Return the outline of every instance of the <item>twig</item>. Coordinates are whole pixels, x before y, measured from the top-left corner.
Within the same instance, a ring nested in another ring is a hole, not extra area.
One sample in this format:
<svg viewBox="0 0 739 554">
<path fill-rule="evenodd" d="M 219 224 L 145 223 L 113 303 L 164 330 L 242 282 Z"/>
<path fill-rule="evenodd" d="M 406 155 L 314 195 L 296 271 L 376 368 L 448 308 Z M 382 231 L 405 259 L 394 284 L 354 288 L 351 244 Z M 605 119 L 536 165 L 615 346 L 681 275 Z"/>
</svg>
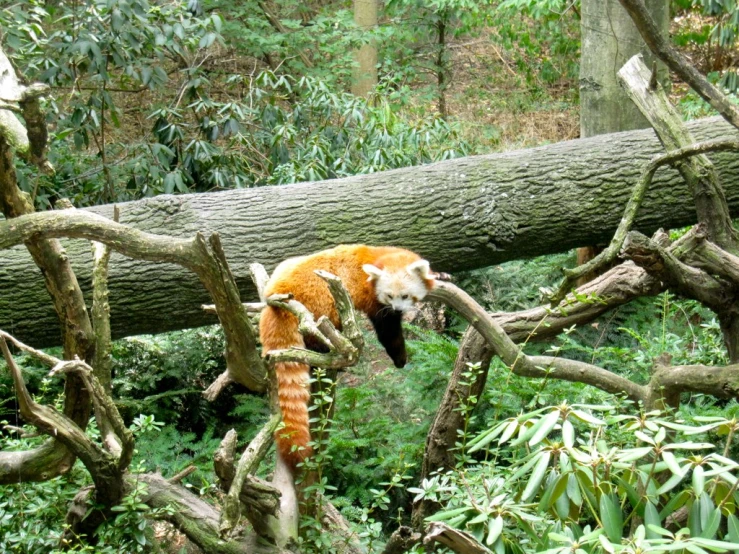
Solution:
<svg viewBox="0 0 739 554">
<path fill-rule="evenodd" d="M 188 476 L 196 471 L 197 467 L 195 465 L 191 465 L 186 468 L 172 477 L 166 480 L 171 484 L 178 483 Z"/>
</svg>

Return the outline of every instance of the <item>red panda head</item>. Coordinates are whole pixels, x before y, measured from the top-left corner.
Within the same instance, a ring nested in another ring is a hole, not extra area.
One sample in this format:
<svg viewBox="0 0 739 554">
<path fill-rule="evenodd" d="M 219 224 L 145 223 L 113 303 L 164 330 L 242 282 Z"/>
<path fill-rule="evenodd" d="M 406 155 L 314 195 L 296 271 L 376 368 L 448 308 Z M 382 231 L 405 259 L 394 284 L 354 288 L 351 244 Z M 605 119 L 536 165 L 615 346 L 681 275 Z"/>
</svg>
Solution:
<svg viewBox="0 0 739 554">
<path fill-rule="evenodd" d="M 433 286 L 435 276 L 431 273 L 429 262 L 421 258 L 406 264 L 408 256 L 402 256 L 400 260 L 392 259 L 399 256 L 387 256 L 378 260 L 375 265 L 371 264 L 364 264 L 363 269 L 369 276 L 368 281 L 373 282 L 376 297 L 379 302 L 390 307 L 394 310 L 402 312 L 411 308 L 413 304 L 423 299 Z"/>
</svg>

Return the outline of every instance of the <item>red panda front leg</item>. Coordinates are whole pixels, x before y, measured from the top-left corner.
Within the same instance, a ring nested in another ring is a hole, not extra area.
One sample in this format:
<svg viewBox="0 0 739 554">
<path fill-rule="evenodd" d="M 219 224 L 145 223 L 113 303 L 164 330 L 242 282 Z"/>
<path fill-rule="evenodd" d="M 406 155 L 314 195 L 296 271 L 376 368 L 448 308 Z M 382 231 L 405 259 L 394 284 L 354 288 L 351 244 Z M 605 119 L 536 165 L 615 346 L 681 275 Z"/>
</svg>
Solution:
<svg viewBox="0 0 739 554">
<path fill-rule="evenodd" d="M 382 308 L 373 316 L 369 316 L 379 340 L 392 360 L 397 368 L 401 368 L 405 366 L 407 359 L 405 344 L 402 327 L 402 312 L 397 311 L 387 308 Z"/>
</svg>

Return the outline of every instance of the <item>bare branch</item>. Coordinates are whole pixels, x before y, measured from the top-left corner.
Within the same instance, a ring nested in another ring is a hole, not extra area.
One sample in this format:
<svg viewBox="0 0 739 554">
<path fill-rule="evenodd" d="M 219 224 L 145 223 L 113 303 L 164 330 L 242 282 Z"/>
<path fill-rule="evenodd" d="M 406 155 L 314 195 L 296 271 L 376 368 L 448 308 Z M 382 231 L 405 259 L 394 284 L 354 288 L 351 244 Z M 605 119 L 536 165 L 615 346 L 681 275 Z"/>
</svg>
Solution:
<svg viewBox="0 0 739 554">
<path fill-rule="evenodd" d="M 303 335 L 312 337 L 331 350 L 335 349 L 331 342 L 319 329 L 315 321 L 313 313 L 308 310 L 303 304 L 291 298 L 286 300 L 280 297 L 283 295 L 274 295 L 266 298 L 266 304 L 284 310 L 294 315 L 298 321 L 298 331 Z"/>
<path fill-rule="evenodd" d="M 320 367 L 328 369 L 339 369 L 352 366 L 358 361 L 363 345 L 363 337 L 356 321 L 356 312 L 350 297 L 339 278 L 326 271 L 317 270 L 316 274 L 326 281 L 333 298 L 342 326 L 342 333 L 339 333 L 327 317 L 322 317 L 315 324 L 313 315 L 300 303 L 292 299 L 286 301 L 275 299 L 280 295 L 274 295 L 266 299 L 267 303 L 290 312 L 297 318 L 300 332 L 316 338 L 329 349 L 329 353 L 321 353 L 302 348 L 293 348 L 271 351 L 264 354 L 271 365 L 280 362 L 298 362 L 314 367 Z"/>
<path fill-rule="evenodd" d="M 258 293 L 261 302 L 264 303 L 266 300 L 264 295 L 264 291 L 269 280 L 269 276 L 263 265 L 258 263 L 253 263 L 249 265 L 249 271 Z"/>
<path fill-rule="evenodd" d="M 631 58 L 619 71 L 618 76 L 627 93 L 650 123 L 668 153 L 690 147 L 697 142 L 660 85 L 653 91 L 647 86 L 651 75 L 641 56 L 637 55 Z M 699 222 L 704 222 L 707 226 L 709 238 L 725 249 L 733 250 L 737 248 L 738 236 L 732 225 L 728 204 L 714 165 L 705 155 L 700 153 L 687 158 L 679 156 L 672 162 L 685 181 L 693 197 Z M 727 145 L 723 146 L 719 145 L 719 149 L 732 148 L 731 141 L 727 141 Z M 734 138 L 734 143 L 739 142 Z"/>
<path fill-rule="evenodd" d="M 0 331 L 0 338 L 4 339 L 12 343 L 16 348 L 29 354 L 49 367 L 53 367 L 62 362 L 61 360 L 42 351 L 33 348 L 21 342 L 11 335 L 1 330 Z"/>
<path fill-rule="evenodd" d="M 0 249 L 11 247 L 25 240 L 52 237 L 82 238 L 104 243 L 116 251 L 133 258 L 175 263 L 193 271 L 214 300 L 227 339 L 226 356 L 228 368 L 232 378 L 252 390 L 259 392 L 266 388 L 264 365 L 257 351 L 255 333 L 242 306 L 237 288 L 226 260 L 217 233 L 210 236 L 209 245 L 199 233 L 192 239 L 181 239 L 146 233 L 112 221 L 93 213 L 75 210 L 62 210 L 25 215 L 9 221 L 0 222 Z"/>
<path fill-rule="evenodd" d="M 739 151 L 739 140 L 728 140 L 720 139 L 690 145 L 659 156 L 653 159 L 646 165 L 641 178 L 634 188 L 621 221 L 608 247 L 590 261 L 575 268 L 562 270 L 565 276 L 556 293 L 552 296 L 551 301 L 553 305 L 559 304 L 577 281 L 582 276 L 592 272 L 597 272 L 615 260 L 621 249 L 624 241 L 633 224 L 646 192 L 656 171 L 661 167 L 693 156 L 710 152 L 727 151 Z"/>
<path fill-rule="evenodd" d="M 457 311 L 488 341 L 502 361 L 508 365 L 515 374 L 528 377 L 545 377 L 586 383 L 613 394 L 625 394 L 630 398 L 636 400 L 644 400 L 646 392 L 645 388 L 602 368 L 586 363 L 545 356 L 527 356 L 513 343 L 499 324 L 494 320 L 466 293 L 450 283 L 439 282 L 430 292 L 428 296 L 442 301 Z"/>
</svg>

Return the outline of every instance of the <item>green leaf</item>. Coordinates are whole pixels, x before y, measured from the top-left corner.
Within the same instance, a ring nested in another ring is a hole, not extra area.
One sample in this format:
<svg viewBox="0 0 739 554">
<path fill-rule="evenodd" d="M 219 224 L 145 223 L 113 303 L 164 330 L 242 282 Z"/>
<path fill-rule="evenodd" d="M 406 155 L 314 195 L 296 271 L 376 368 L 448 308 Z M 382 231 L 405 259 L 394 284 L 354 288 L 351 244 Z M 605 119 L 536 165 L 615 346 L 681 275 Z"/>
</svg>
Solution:
<svg viewBox="0 0 739 554">
<path fill-rule="evenodd" d="M 704 491 L 705 485 L 705 481 L 704 468 L 700 465 L 694 466 L 692 477 L 692 483 L 694 491 L 696 497 L 700 496 Z"/>
<path fill-rule="evenodd" d="M 517 422 L 515 419 L 508 423 L 504 422 L 487 431 L 482 433 L 469 442 L 469 447 L 468 452 L 473 453 L 485 447 L 501 433 L 505 429 L 513 424 L 513 431 L 514 433 L 517 426 Z"/>
<path fill-rule="evenodd" d="M 575 443 L 575 432 L 574 427 L 569 420 L 565 420 L 562 425 L 562 436 L 565 446 L 569 448 L 573 448 Z"/>
<path fill-rule="evenodd" d="M 572 413 L 574 416 L 583 421 L 592 425 L 599 426 L 605 426 L 606 422 L 597 418 L 586 412 L 579 410 L 573 410 Z"/>
<path fill-rule="evenodd" d="M 545 485 L 545 489 L 540 499 L 539 506 L 539 511 L 547 511 L 557 498 L 553 498 L 557 484 L 563 476 L 557 473 L 555 468 L 548 475 Z"/>
<path fill-rule="evenodd" d="M 628 449 L 624 450 L 618 454 L 618 460 L 622 462 L 632 462 L 640 459 L 652 452 L 654 449 L 650 446 L 648 447 L 643 447 Z"/>
<path fill-rule="evenodd" d="M 714 448 L 714 445 L 710 443 L 684 442 L 680 443 L 675 443 L 663 446 L 666 449 L 673 450 L 677 449 L 684 450 L 694 450 L 707 449 Z"/>
<path fill-rule="evenodd" d="M 660 518 L 663 520 L 687 503 L 691 496 L 687 490 L 684 490 L 676 495 L 672 496 L 665 506 L 660 512 Z"/>
<path fill-rule="evenodd" d="M 734 514 L 730 514 L 727 519 L 728 537 L 731 541 L 735 543 L 739 543 L 739 519 Z"/>
<path fill-rule="evenodd" d="M 665 493 L 671 490 L 680 483 L 684 479 L 684 475 L 678 474 L 674 474 L 657 490 L 657 494 L 660 495 Z"/>
<path fill-rule="evenodd" d="M 572 473 L 568 474 L 567 490 L 567 494 L 571 501 L 578 507 L 582 506 L 583 499 L 582 498 L 576 476 Z"/>
<path fill-rule="evenodd" d="M 668 451 L 662 451 L 662 457 L 665 462 L 670 470 L 674 475 L 684 475 L 685 472 L 683 468 L 681 468 L 676 458 L 672 452 Z"/>
<path fill-rule="evenodd" d="M 439 521 L 443 521 L 452 519 L 473 509 L 472 507 L 464 507 L 460 508 L 438 512 L 426 518 L 425 520 L 430 522 Z"/>
<path fill-rule="evenodd" d="M 606 552 L 610 554 L 614 554 L 616 551 L 613 544 L 609 541 L 606 535 L 601 534 L 598 538 L 601 545 Z"/>
<path fill-rule="evenodd" d="M 560 520 L 565 521 L 569 517 L 570 507 L 570 501 L 565 491 L 559 495 L 555 502 L 555 510 Z"/>
<path fill-rule="evenodd" d="M 690 534 L 695 537 L 700 536 L 702 530 L 701 519 L 701 514 L 700 503 L 698 499 L 696 499 L 691 506 L 689 510 L 688 517 L 688 527 L 690 530 Z"/>
<path fill-rule="evenodd" d="M 600 500 L 600 516 L 603 527 L 608 538 L 615 543 L 620 543 L 622 537 L 623 525 L 623 517 L 620 506 L 614 496 L 607 494 L 602 494 Z"/>
<path fill-rule="evenodd" d="M 537 425 L 539 427 L 530 440 L 528 445 L 533 446 L 537 444 L 547 437 L 550 432 L 555 426 L 559 420 L 560 414 L 559 410 L 556 410 L 546 415 Z"/>
<path fill-rule="evenodd" d="M 623 533 L 623 516 L 621 509 L 615 496 L 608 494 L 602 494 L 600 498 L 600 519 L 607 536 L 613 542 L 621 542 L 621 538 Z"/>
<path fill-rule="evenodd" d="M 501 534 L 503 529 L 503 519 L 499 514 L 492 522 L 489 526 L 489 531 L 487 536 L 485 542 L 488 546 L 492 545 L 493 543 L 497 541 Z"/>
<path fill-rule="evenodd" d="M 538 460 L 532 472 L 531 476 L 523 493 L 521 498 L 523 502 L 528 502 L 535 495 L 546 473 L 551 455 L 551 453 L 547 451 L 548 452 L 541 452 Z"/>
<path fill-rule="evenodd" d="M 715 536 L 719 528 L 721 520 L 721 512 L 719 508 L 715 508 L 710 515 L 705 523 L 701 532 L 700 536 L 707 539 L 713 539 Z"/>
<path fill-rule="evenodd" d="M 662 523 L 658 512 L 655 506 L 651 502 L 647 502 L 644 511 L 644 522 L 646 526 L 646 535 L 647 539 L 655 539 L 659 537 L 659 533 L 655 532 L 652 527 L 660 528 Z"/>
</svg>

